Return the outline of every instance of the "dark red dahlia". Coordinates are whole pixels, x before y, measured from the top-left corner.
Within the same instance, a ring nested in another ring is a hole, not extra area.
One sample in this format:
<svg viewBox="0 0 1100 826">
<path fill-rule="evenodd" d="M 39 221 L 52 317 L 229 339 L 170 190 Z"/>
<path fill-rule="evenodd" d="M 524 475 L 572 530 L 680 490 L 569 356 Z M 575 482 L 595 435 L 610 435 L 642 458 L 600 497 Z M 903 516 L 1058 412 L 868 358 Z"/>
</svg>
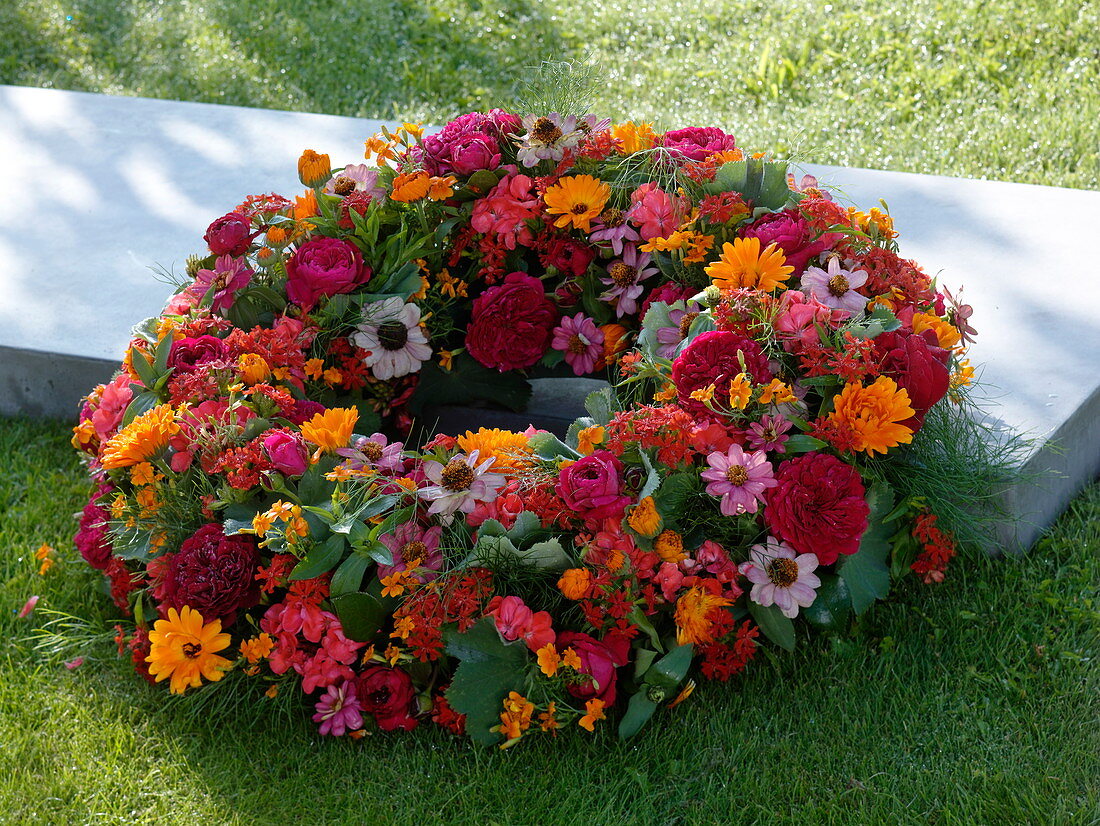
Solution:
<svg viewBox="0 0 1100 826">
<path fill-rule="evenodd" d="M 840 554 L 851 555 L 858 550 L 861 538 L 867 528 L 869 511 L 861 478 L 856 469 L 829 454 L 809 453 L 782 463 L 775 475 L 777 485 L 768 492 L 764 518 L 772 534 L 788 543 L 800 553 L 814 553 L 822 566 L 834 563 Z"/>
<path fill-rule="evenodd" d="M 255 577 L 260 560 L 255 539 L 247 536 L 225 536 L 220 524 L 212 523 L 203 526 L 184 542 L 179 551 L 168 558 L 162 590 L 164 608 L 171 607 L 179 609 L 186 605 L 199 612 L 207 622 L 220 617 L 226 626 L 235 620 L 237 611 L 255 606 L 259 599 L 259 588 Z"/>
<path fill-rule="evenodd" d="M 743 358 L 746 370 L 756 384 L 766 384 L 772 377 L 766 358 L 757 342 L 738 333 L 726 331 L 708 331 L 696 337 L 674 362 L 672 376 L 677 390 L 679 406 L 698 418 L 710 418 L 713 414 L 702 401 L 691 398 L 692 391 L 714 385 L 716 398 L 720 399 L 728 397 L 731 382 L 743 369 L 740 362 Z"/>
</svg>

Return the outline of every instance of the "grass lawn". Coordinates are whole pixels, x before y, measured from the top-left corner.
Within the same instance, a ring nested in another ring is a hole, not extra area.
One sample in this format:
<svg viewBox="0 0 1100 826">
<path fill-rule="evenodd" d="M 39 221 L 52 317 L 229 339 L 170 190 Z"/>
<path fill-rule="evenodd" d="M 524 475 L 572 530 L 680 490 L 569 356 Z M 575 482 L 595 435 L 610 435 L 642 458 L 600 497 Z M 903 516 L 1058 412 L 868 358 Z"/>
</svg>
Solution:
<svg viewBox="0 0 1100 826">
<path fill-rule="evenodd" d="M 86 486 L 61 424 L 0 419 L 0 633 L 0 823 L 474 823 L 1091 824 L 1100 820 L 1100 483 L 1081 493 L 1053 531 L 1026 559 L 959 559 L 941 587 L 910 585 L 868 614 L 848 638 L 803 640 L 795 655 L 759 656 L 745 676 L 728 685 L 708 685 L 624 746 L 609 736 L 569 732 L 562 743 L 526 742 L 511 752 L 475 750 L 434 730 L 348 742 L 322 741 L 294 696 L 243 703 L 236 717 L 200 713 L 137 680 L 109 641 L 112 610 L 98 578 L 69 548 Z M 436 122 L 464 111 L 512 101 L 532 61 L 593 53 L 604 75 L 594 109 L 616 117 L 647 116 L 665 124 L 724 124 L 747 146 L 798 152 L 814 161 L 1083 187 L 1100 187 L 1095 125 L 1100 119 L 1099 6 L 1074 0 L 984 0 L 885 2 L 684 3 L 668 0 L 636 5 L 506 0 L 281 3 L 16 0 L 0 4 L 0 82 Z M 86 618 L 86 642 L 66 651 L 37 651 L 34 640 L 53 610 Z M 60 550 L 59 564 L 39 578 L 32 552 L 44 541 Z M 31 594 L 43 595 L 36 612 L 22 621 L 15 614 Z M 71 672 L 61 663 L 79 654 L 85 663 Z"/>
</svg>

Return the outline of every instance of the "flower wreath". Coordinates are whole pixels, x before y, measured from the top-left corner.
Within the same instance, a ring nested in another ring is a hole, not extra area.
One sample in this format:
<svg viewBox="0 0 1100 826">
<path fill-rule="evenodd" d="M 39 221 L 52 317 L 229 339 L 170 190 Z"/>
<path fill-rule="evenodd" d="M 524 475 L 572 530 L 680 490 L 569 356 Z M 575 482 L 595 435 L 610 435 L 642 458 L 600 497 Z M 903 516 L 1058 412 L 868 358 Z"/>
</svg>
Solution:
<svg viewBox="0 0 1100 826">
<path fill-rule="evenodd" d="M 972 372 L 963 358 L 970 312 L 897 251 L 891 217 L 844 208 L 809 175 L 796 182 L 784 162 L 745 153 L 717 127 L 670 130 L 555 113 L 522 116 L 495 110 L 461 116 L 430 136 L 412 123 L 366 140 L 366 163 L 333 169 L 329 157 L 306 150 L 298 163 L 304 194 L 252 196 L 208 227 L 208 255 L 188 260 L 187 278 L 159 316 L 138 326 L 121 372 L 87 396 L 74 436 L 95 484 L 75 541 L 86 562 L 106 575 L 115 604 L 134 620 L 117 633 L 140 674 L 178 694 L 218 680 L 308 699 L 323 734 L 361 736 L 367 728 L 411 729 L 428 720 L 482 743 L 510 744 L 574 724 L 590 731 L 614 716 L 624 737 L 692 691 L 694 674 L 724 682 L 745 668 L 764 641 L 790 650 L 802 625 L 841 629 L 908 572 L 938 583 L 956 545 L 928 506 L 934 491 L 896 485 L 931 418 L 942 426 Z M 428 404 L 493 402 L 522 410 L 532 376 L 607 375 L 613 385 L 588 397 L 587 414 L 563 434 L 482 430 L 417 440 L 415 422 Z"/>
</svg>

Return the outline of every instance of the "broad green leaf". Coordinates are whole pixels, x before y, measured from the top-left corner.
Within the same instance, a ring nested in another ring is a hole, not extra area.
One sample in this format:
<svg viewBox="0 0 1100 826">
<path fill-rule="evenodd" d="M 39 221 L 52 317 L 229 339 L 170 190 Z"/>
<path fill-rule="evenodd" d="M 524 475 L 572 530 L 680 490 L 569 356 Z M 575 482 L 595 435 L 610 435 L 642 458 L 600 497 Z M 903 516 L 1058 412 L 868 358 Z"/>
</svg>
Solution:
<svg viewBox="0 0 1100 826">
<path fill-rule="evenodd" d="M 651 701 L 647 696 L 644 688 L 630 697 L 627 709 L 618 727 L 618 736 L 624 740 L 633 736 L 640 731 L 653 715 L 657 708 L 657 704 Z"/>
<path fill-rule="evenodd" d="M 321 575 L 333 569 L 341 559 L 346 548 L 345 536 L 333 534 L 323 542 L 317 545 L 295 566 L 290 575 L 290 580 L 299 580 L 310 579 Z"/>
<path fill-rule="evenodd" d="M 891 489 L 883 483 L 876 483 L 867 493 L 867 500 L 870 511 L 867 530 L 861 540 L 859 548 L 855 554 L 841 557 L 837 565 L 837 574 L 844 580 L 850 595 L 852 607 L 857 615 L 862 613 L 877 599 L 883 599 L 888 595 L 890 587 L 890 576 L 886 560 L 891 549 L 892 526 L 886 524 L 881 520 L 892 510 L 894 498 Z"/>
<path fill-rule="evenodd" d="M 359 592 L 332 597 L 330 601 L 337 616 L 340 620 L 345 635 L 350 639 L 360 642 L 370 642 L 375 636 L 389 616 L 389 611 L 382 601 L 370 594 Z"/>
<path fill-rule="evenodd" d="M 686 643 L 676 647 L 654 664 L 645 674 L 644 682 L 650 685 L 665 689 L 669 691 L 676 688 L 684 679 L 689 669 L 694 656 L 694 648 L 692 644 Z"/>
<path fill-rule="evenodd" d="M 350 554 L 339 566 L 334 573 L 330 583 L 330 594 L 334 597 L 358 591 L 367 568 L 371 564 L 371 560 L 358 554 Z"/>
<path fill-rule="evenodd" d="M 135 391 L 136 393 L 127 407 L 122 420 L 121 427 L 127 426 L 136 418 L 148 412 L 158 406 L 160 401 L 156 394 L 148 391 Z M 132 389 L 138 385 L 131 385 Z"/>
<path fill-rule="evenodd" d="M 614 391 L 611 387 L 606 387 L 588 394 L 584 403 L 585 408 L 596 425 L 607 425 L 611 419 L 612 412 L 616 407 Z"/>
<path fill-rule="evenodd" d="M 850 597 L 845 581 L 835 574 L 818 573 L 822 585 L 818 588 L 814 602 L 809 606 L 802 609 L 802 613 L 810 623 L 832 633 L 840 632 L 846 627 L 851 615 L 851 606 Z"/>
<path fill-rule="evenodd" d="M 131 347 L 130 352 L 130 360 L 131 364 L 146 388 L 151 388 L 155 385 L 157 378 L 157 372 L 152 364 L 148 361 L 143 353 L 135 347 Z"/>
<path fill-rule="evenodd" d="M 556 537 L 546 541 L 537 543 L 520 552 L 520 556 L 525 562 L 541 569 L 563 571 L 572 565 L 572 560 Z"/>
<path fill-rule="evenodd" d="M 794 650 L 796 641 L 793 621 L 784 615 L 778 607 L 773 605 L 765 607 L 750 601 L 748 607 L 751 615 L 764 634 L 773 642 L 788 651 Z"/>
<path fill-rule="evenodd" d="M 497 632 L 493 618 L 485 617 L 463 634 L 451 631 L 445 634 L 447 653 L 461 661 L 445 694 L 448 704 L 458 712 L 466 715 L 466 730 L 471 739 L 482 745 L 490 745 L 499 741 L 498 735 L 489 730 L 499 723 L 499 716 L 503 709 L 502 702 L 510 691 L 522 691 L 528 657 L 526 646 L 521 643 L 504 644 Z"/>
<path fill-rule="evenodd" d="M 568 446 L 552 433 L 538 433 L 530 437 L 529 442 L 530 447 L 539 458 L 549 460 L 561 458 L 580 459 L 580 454 Z"/>
<path fill-rule="evenodd" d="M 827 443 L 814 437 L 804 434 L 797 434 L 788 438 L 784 445 L 784 449 L 786 453 L 790 454 L 806 452 L 823 449 L 828 447 Z"/>
</svg>

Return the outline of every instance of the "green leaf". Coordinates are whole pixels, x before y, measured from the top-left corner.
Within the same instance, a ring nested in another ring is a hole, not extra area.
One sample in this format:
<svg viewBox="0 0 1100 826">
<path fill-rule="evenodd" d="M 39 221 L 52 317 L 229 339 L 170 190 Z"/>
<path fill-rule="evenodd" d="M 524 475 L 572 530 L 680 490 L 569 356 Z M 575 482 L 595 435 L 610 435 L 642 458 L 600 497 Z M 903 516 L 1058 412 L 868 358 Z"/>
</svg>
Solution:
<svg viewBox="0 0 1100 826">
<path fill-rule="evenodd" d="M 130 352 L 130 361 L 132 366 L 146 388 L 151 388 L 155 385 L 157 378 L 157 373 L 153 365 L 148 362 L 144 354 L 135 347 L 131 347 Z"/>
<path fill-rule="evenodd" d="M 244 533 L 248 534 L 252 533 L 253 519 L 245 520 L 225 519 L 222 524 L 222 531 L 225 536 L 230 536 Z"/>
<path fill-rule="evenodd" d="M 610 422 L 612 411 L 616 408 L 614 391 L 610 386 L 591 392 L 586 398 L 584 404 L 586 410 L 592 419 L 594 424 L 604 426 Z"/>
<path fill-rule="evenodd" d="M 827 443 L 814 437 L 804 434 L 797 434 L 788 438 L 784 445 L 785 452 L 789 454 L 813 451 L 828 447 Z"/>
<path fill-rule="evenodd" d="M 764 162 L 761 185 L 757 206 L 761 206 L 773 211 L 781 209 L 786 203 L 791 194 L 787 181 L 787 164 L 779 161 Z"/>
<path fill-rule="evenodd" d="M 659 635 L 649 618 L 639 605 L 635 605 L 628 616 L 631 622 L 646 634 L 657 651 L 651 651 L 644 649 L 638 650 L 639 658 L 636 663 L 636 672 L 640 677 L 648 668 L 648 662 L 643 668 L 641 664 L 640 653 L 649 652 L 655 657 L 658 653 L 664 653 L 664 648 Z"/>
<path fill-rule="evenodd" d="M 788 651 L 793 651 L 795 647 L 795 631 L 793 621 L 784 615 L 778 607 L 773 605 L 765 607 L 750 601 L 748 605 L 749 612 L 763 633 L 773 642 Z"/>
<path fill-rule="evenodd" d="M 452 370 L 446 371 L 435 362 L 425 363 L 420 372 L 419 383 L 409 405 L 411 411 L 418 414 L 428 405 L 467 404 L 474 401 L 492 401 L 517 412 L 523 410 L 530 398 L 532 389 L 529 383 L 517 372 L 501 372 L 484 367 L 465 352 L 453 359 Z"/>
<path fill-rule="evenodd" d="M 327 572 L 336 566 L 342 557 L 346 546 L 345 537 L 334 533 L 323 542 L 315 546 L 295 567 L 292 571 L 289 578 L 293 580 L 311 579 Z"/>
<path fill-rule="evenodd" d="M 464 633 L 448 631 L 445 635 L 447 653 L 461 661 L 446 692 L 447 703 L 458 712 L 466 715 L 466 731 L 475 742 L 484 745 L 491 745 L 499 740 L 498 734 L 490 731 L 499 721 L 503 701 L 510 691 L 522 691 L 528 657 L 526 646 L 521 643 L 504 644 L 497 632 L 493 618 L 486 616 Z"/>
<path fill-rule="evenodd" d="M 325 479 L 325 474 L 330 473 L 339 461 L 338 457 L 326 455 L 308 469 L 298 482 L 298 497 L 302 505 L 312 505 L 317 506 L 330 503 L 332 493 L 335 489 L 336 483 Z"/>
<path fill-rule="evenodd" d="M 631 696 L 627 709 L 619 724 L 618 735 L 623 740 L 630 738 L 639 732 L 653 715 L 657 708 L 657 704 L 650 700 L 644 689 Z"/>
<path fill-rule="evenodd" d="M 330 582 L 330 594 L 334 597 L 358 591 L 367 567 L 371 564 L 371 560 L 358 554 L 352 554 L 345 559 L 336 570 Z"/>
<path fill-rule="evenodd" d="M 560 458 L 576 459 L 580 458 L 580 454 L 568 446 L 552 433 L 538 433 L 529 438 L 529 446 L 539 458 L 546 460 L 554 460 Z"/>
<path fill-rule="evenodd" d="M 523 561 L 541 569 L 563 571 L 572 565 L 572 561 L 557 538 L 537 543 L 522 551 L 519 555 Z"/>
<path fill-rule="evenodd" d="M 135 418 L 148 412 L 153 409 L 161 402 L 155 393 L 146 391 L 136 393 L 127 407 L 120 426 L 124 427 L 131 423 Z M 131 385 L 132 389 L 138 385 Z"/>
<path fill-rule="evenodd" d="M 645 674 L 644 682 L 670 691 L 678 686 L 684 679 L 689 669 L 694 656 L 694 648 L 692 644 L 686 643 L 676 647 L 654 664 Z"/>
<path fill-rule="evenodd" d="M 694 471 L 674 473 L 664 479 L 653 496 L 655 506 L 667 526 L 676 526 L 684 512 L 684 506 L 689 497 L 697 490 L 699 483 L 698 471 Z"/>
<path fill-rule="evenodd" d="M 867 493 L 867 500 L 870 511 L 867 530 L 861 539 L 858 551 L 854 555 L 842 556 L 837 565 L 837 574 L 844 580 L 850 595 L 852 607 L 857 615 L 861 614 L 877 599 L 883 599 L 888 595 L 890 587 L 890 576 L 886 561 L 891 549 L 890 540 L 893 528 L 882 521 L 893 507 L 894 498 L 891 489 L 884 483 L 876 483 Z"/>
<path fill-rule="evenodd" d="M 818 573 L 822 585 L 817 590 L 814 602 L 809 606 L 802 609 L 802 613 L 810 623 L 830 633 L 840 632 L 847 626 L 851 613 L 850 595 L 844 580 L 834 574 Z"/>
<path fill-rule="evenodd" d="M 331 598 L 330 602 L 341 623 L 344 634 L 350 639 L 360 642 L 371 642 L 390 614 L 382 601 L 371 594 L 359 592 L 345 594 Z"/>
</svg>

